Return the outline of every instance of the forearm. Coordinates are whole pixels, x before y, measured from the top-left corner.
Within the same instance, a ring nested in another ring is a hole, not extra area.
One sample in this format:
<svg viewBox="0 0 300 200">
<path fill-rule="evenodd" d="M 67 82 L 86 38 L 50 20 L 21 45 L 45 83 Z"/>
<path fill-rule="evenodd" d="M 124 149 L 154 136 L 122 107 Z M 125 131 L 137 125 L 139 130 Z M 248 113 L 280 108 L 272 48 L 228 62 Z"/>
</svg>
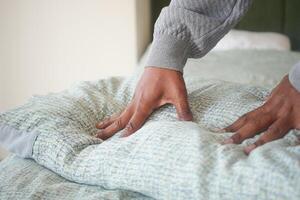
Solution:
<svg viewBox="0 0 300 200">
<path fill-rule="evenodd" d="M 298 63 L 293 67 L 289 73 L 289 80 L 292 85 L 293 85 L 296 90 L 300 92 L 300 62 Z"/>
<path fill-rule="evenodd" d="M 163 9 L 155 25 L 153 44 L 147 61 L 146 66 L 154 66 L 173 69 L 178 71 L 182 71 L 187 59 L 190 58 L 199 58 L 203 56 L 212 49 L 225 34 L 239 21 L 249 8 L 252 0 L 179 0 L 172 0 L 169 6 Z"/>
</svg>

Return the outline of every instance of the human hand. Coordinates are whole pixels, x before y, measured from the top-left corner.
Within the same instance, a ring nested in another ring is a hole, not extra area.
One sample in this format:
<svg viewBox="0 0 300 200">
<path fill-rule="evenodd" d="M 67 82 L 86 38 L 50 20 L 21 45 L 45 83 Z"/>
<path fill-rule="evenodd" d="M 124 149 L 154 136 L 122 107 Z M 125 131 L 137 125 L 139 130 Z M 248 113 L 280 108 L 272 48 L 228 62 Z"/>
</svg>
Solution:
<svg viewBox="0 0 300 200">
<path fill-rule="evenodd" d="M 288 76 L 285 76 L 278 86 L 274 89 L 264 104 L 256 109 L 246 114 L 241 117 L 231 125 L 224 129 L 227 132 L 235 132 L 235 134 L 230 138 L 224 141 L 223 144 L 238 144 L 242 143 L 246 139 L 251 138 L 259 133 L 264 132 L 257 141 L 250 145 L 244 148 L 244 152 L 248 154 L 256 148 L 265 144 L 266 143 L 279 139 L 283 137 L 292 129 L 300 129 L 300 93 L 293 87 L 289 81 Z"/>
<path fill-rule="evenodd" d="M 96 138 L 97 137 L 105 140 L 112 136 L 117 132 L 123 129 L 122 136 L 126 137 L 132 134 L 136 131 L 141 128 L 144 123 L 154 110 L 166 104 L 172 104 L 175 106 L 179 120 L 187 121 L 191 121 L 193 117 L 189 107 L 187 96 L 187 92 L 182 73 L 174 70 L 151 67 L 146 67 L 137 86 L 132 100 L 122 113 L 108 118 L 103 121 L 96 124 L 96 127 L 101 130 L 97 132 Z"/>
</svg>

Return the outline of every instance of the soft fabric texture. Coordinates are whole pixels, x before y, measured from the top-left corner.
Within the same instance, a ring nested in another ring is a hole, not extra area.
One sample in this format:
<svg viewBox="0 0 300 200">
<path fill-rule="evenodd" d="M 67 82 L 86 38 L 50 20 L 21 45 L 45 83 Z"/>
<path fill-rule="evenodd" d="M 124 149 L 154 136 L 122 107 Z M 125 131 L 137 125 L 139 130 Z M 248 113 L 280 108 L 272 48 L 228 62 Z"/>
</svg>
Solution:
<svg viewBox="0 0 300 200">
<path fill-rule="evenodd" d="M 187 62 L 186 67 L 184 72 L 186 77 L 191 77 L 195 76 L 199 78 L 216 79 L 240 83 L 273 88 L 279 83 L 283 76 L 287 74 L 295 63 L 300 59 L 300 53 L 292 52 L 285 52 L 270 50 L 245 50 L 241 51 L 237 50 L 224 51 L 212 52 L 202 59 L 191 59 Z M 13 128 L 10 128 L 10 135 L 5 129 L 5 135 L 0 135 L 3 139 L 0 142 L 7 149 L 18 154 L 19 156 L 26 157 L 31 157 L 32 146 L 29 145 L 34 142 L 36 133 L 24 134 L 18 134 L 21 133 Z M 144 55 L 140 63 L 140 71 L 142 68 L 148 55 L 148 50 Z M 23 150 L 25 145 L 28 150 Z M 23 135 L 22 139 L 19 138 Z M 12 143 L 9 141 L 15 141 Z M 224 62 L 219 62 L 221 60 Z"/>
<path fill-rule="evenodd" d="M 182 72 L 188 58 L 200 58 L 207 54 L 238 22 L 245 14 L 249 8 L 253 0 L 172 0 L 169 6 L 164 8 L 155 24 L 153 43 L 145 66 L 148 66 L 164 68 L 176 70 Z M 300 79 L 294 79 L 290 81 L 296 89 L 300 88 Z M 290 77 L 300 77 L 299 73 L 300 69 L 289 72 L 291 73 Z M 262 39 L 259 37 L 247 34 L 257 42 Z M 244 42 L 240 40 L 240 44 L 238 46 L 242 47 Z M 279 37 L 272 34 L 273 40 Z M 237 40 L 240 38 L 235 35 L 233 40 Z M 272 40 L 269 34 L 268 40 Z"/>
<path fill-rule="evenodd" d="M 0 148 L 0 161 L 7 157 L 9 155 L 9 151 L 8 153 L 7 149 L 5 149 L 1 147 Z"/>
<path fill-rule="evenodd" d="M 262 88 L 215 80 L 204 80 L 197 77 L 186 77 L 186 82 L 188 89 L 190 105 L 195 118 L 195 122 L 181 122 L 176 119 L 176 113 L 173 106 L 166 106 L 155 112 L 144 126 L 129 138 L 120 138 L 118 134 L 105 142 L 92 136 L 96 133 L 95 123 L 107 116 L 120 111 L 124 108 L 131 98 L 139 76 L 138 74 L 128 79 L 114 78 L 92 82 L 82 82 L 60 93 L 34 97 L 25 105 L 0 115 L 0 122 L 21 131 L 39 133 L 33 147 L 33 157 L 35 161 L 67 179 L 83 184 L 102 186 L 107 189 L 129 190 L 156 199 L 293 199 L 299 199 L 300 195 L 298 188 L 300 181 L 299 159 L 300 155 L 300 148 L 298 140 L 299 131 L 292 131 L 284 138 L 260 147 L 247 157 L 241 149 L 255 139 L 250 139 L 240 145 L 220 145 L 224 139 L 230 137 L 233 133 L 218 133 L 217 131 L 231 123 L 243 114 L 257 107 L 263 103 L 269 92 Z M 9 195 L 10 188 L 5 188 L 5 182 L 2 178 L 0 185 L 2 195 Z"/>
<path fill-rule="evenodd" d="M 21 130 L 17 130 L 14 128 L 10 126 L 8 126 L 4 124 L 0 125 L 1 130 L 0 137 L 0 144 L 6 147 L 6 149 L 11 151 L 24 158 L 31 158 L 32 156 L 32 148 L 35 141 L 38 135 L 38 133 L 33 131 L 29 132 L 25 132 Z"/>
<path fill-rule="evenodd" d="M 122 190 L 108 190 L 99 186 L 92 186 L 71 182 L 49 170 L 28 159 L 21 159 L 15 156 L 10 156 L 0 163 L 0 199 L 3 200 L 55 200 L 149 200 L 150 198 L 138 193 Z"/>
<path fill-rule="evenodd" d="M 197 78 L 212 79 L 216 79 L 265 87 L 270 88 L 274 88 L 280 81 L 290 70 L 290 69 L 300 58 L 300 54 L 295 52 L 285 52 L 270 50 L 245 50 L 241 51 L 237 50 L 212 52 L 202 59 L 190 59 L 187 63 L 184 73 L 186 77 L 191 77 L 196 76 Z M 37 133 L 30 134 L 30 138 L 27 134 L 22 134 L 14 128 L 10 128 L 10 131 L 5 130 L 5 135 L 0 136 L 4 138 L 0 140 L 1 145 L 20 156 L 28 158 L 32 157 L 32 145 L 34 141 Z M 139 70 L 142 70 L 149 52 L 148 49 L 141 60 Z M 219 62 L 221 59 L 223 62 Z M 2 129 L 5 129 L 4 125 Z M 1 155 L 2 157 L 6 155 Z"/>
</svg>

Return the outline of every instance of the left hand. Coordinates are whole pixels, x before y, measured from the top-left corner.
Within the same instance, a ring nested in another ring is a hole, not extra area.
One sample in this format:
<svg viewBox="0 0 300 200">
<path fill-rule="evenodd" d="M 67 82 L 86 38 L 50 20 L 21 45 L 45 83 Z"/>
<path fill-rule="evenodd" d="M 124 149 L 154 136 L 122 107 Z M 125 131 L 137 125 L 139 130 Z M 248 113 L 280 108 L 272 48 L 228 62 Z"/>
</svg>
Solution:
<svg viewBox="0 0 300 200">
<path fill-rule="evenodd" d="M 289 81 L 288 76 L 285 76 L 278 86 L 274 89 L 264 104 L 256 109 L 246 114 L 241 117 L 231 125 L 224 129 L 227 132 L 236 132 L 233 136 L 223 142 L 223 144 L 238 144 L 242 143 L 246 139 L 251 138 L 259 133 L 264 132 L 257 141 L 250 145 L 244 148 L 244 152 L 248 154 L 256 148 L 265 144 L 266 143 L 282 138 L 292 129 L 300 129 L 300 93 L 293 87 Z"/>
</svg>

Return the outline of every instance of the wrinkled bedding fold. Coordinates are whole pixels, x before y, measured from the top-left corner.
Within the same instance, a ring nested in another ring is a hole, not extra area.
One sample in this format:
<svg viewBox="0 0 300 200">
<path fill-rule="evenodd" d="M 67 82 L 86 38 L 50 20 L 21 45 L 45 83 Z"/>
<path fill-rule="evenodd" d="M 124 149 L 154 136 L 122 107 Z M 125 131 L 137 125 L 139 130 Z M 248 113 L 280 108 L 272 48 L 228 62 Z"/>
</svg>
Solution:
<svg viewBox="0 0 300 200">
<path fill-rule="evenodd" d="M 82 184 L 100 186 L 110 190 L 118 189 L 135 192 L 156 199 L 233 199 L 279 199 L 297 199 L 300 193 L 298 189 L 300 173 L 299 166 L 300 149 L 298 140 L 299 132 L 293 130 L 283 139 L 264 145 L 246 157 L 241 148 L 255 139 L 250 139 L 239 145 L 221 145 L 220 143 L 233 133 L 221 133 L 217 131 L 231 123 L 243 114 L 263 104 L 270 91 L 259 87 L 214 80 L 205 80 L 194 77 L 187 78 L 186 82 L 188 89 L 190 106 L 195 118 L 194 122 L 181 122 L 176 119 L 176 113 L 173 106 L 168 105 L 155 112 L 141 129 L 131 136 L 123 139 L 117 134 L 105 142 L 92 136 L 96 133 L 95 123 L 105 117 L 122 110 L 131 98 L 139 74 L 128 79 L 116 78 L 91 82 L 82 82 L 63 92 L 44 96 L 37 96 L 33 98 L 24 106 L 1 115 L 1 122 L 27 132 L 33 131 L 40 132 L 33 146 L 33 159 L 39 164 L 67 179 Z"/>
<path fill-rule="evenodd" d="M 239 199 L 259 199 L 264 200 L 281 199 L 300 200 L 300 161 L 299 131 L 293 130 L 282 139 L 267 144 L 254 150 L 248 157 L 241 151 L 245 145 L 254 142 L 256 138 L 249 139 L 239 145 L 220 145 L 224 139 L 229 137 L 234 133 L 219 133 L 219 129 L 230 124 L 243 114 L 263 104 L 271 90 L 252 85 L 259 85 L 273 87 L 300 57 L 298 53 L 286 53 L 265 51 L 233 51 L 214 53 L 199 61 L 193 60 L 189 62 L 185 72 L 185 78 L 189 96 L 189 103 L 195 119 L 193 123 L 177 121 L 175 108 L 170 105 L 165 106 L 155 112 L 138 132 L 127 138 L 120 138 L 118 134 L 106 141 L 95 138 L 96 129 L 95 123 L 116 112 L 122 111 L 130 100 L 140 75 L 140 71 L 128 78 L 116 78 L 78 83 L 64 91 L 43 96 L 34 96 L 24 105 L 0 114 L 0 132 L 4 133 L 4 126 L 21 133 L 37 133 L 31 153 L 32 160 L 25 160 L 12 156 L 0 163 L 0 199 L 91 199 L 210 199 L 214 200 Z M 232 81 L 214 80 L 214 78 Z M 217 74 L 211 72 L 222 72 Z M 221 66 L 224 70 L 220 71 Z"/>
</svg>

